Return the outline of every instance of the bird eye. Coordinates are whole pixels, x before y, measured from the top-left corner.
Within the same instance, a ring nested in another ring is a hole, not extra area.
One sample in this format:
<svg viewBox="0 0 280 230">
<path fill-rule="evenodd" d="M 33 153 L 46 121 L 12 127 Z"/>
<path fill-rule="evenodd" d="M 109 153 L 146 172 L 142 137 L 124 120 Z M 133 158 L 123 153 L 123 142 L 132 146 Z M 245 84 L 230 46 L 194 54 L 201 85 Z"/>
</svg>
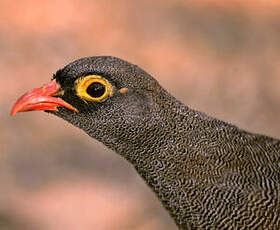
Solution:
<svg viewBox="0 0 280 230">
<path fill-rule="evenodd" d="M 108 98 L 107 97 L 112 95 L 112 85 L 105 79 L 100 76 L 94 75 L 88 75 L 90 76 L 83 77 L 76 80 L 76 91 L 78 96 L 82 98 L 90 101 L 99 102 L 103 101 Z"/>
<path fill-rule="evenodd" d="M 104 84 L 97 82 L 95 82 L 91 84 L 87 87 L 86 91 L 91 97 L 96 98 L 102 97 L 106 91 L 105 85 L 102 85 Z"/>
</svg>

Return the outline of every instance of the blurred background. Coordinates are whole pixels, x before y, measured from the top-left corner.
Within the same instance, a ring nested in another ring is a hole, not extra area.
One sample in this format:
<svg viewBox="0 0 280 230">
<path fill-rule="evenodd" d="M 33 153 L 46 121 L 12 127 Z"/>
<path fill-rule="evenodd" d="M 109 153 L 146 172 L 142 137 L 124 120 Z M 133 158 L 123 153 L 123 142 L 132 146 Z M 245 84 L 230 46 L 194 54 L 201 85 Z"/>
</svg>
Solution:
<svg viewBox="0 0 280 230">
<path fill-rule="evenodd" d="M 280 138 L 280 2 L 276 0 L 161 0 L 156 1 L 144 0 L 139 1 L 121 0 L 71 0 L 49 1 L 26 0 L 16 1 L 0 0 L 0 170 L 0 230 L 90 230 L 94 229 L 103 230 L 175 230 L 176 227 L 155 196 L 126 161 L 66 122 L 43 112 L 22 113 L 14 117 L 9 116 L 10 109 L 19 96 L 28 90 L 48 82 L 57 69 L 80 57 L 99 55 L 111 55 L 120 57 L 138 65 L 150 73 L 167 89 L 175 96 L 191 107 L 237 125 L 247 130 Z"/>
</svg>

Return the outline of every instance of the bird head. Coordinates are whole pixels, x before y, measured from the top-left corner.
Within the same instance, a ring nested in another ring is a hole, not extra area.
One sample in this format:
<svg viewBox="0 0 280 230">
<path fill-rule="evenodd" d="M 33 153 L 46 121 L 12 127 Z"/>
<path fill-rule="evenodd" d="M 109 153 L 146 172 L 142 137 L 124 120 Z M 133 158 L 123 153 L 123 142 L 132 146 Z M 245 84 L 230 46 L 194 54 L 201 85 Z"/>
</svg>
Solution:
<svg viewBox="0 0 280 230">
<path fill-rule="evenodd" d="M 115 139 L 124 138 L 129 132 L 135 132 L 153 119 L 152 112 L 155 99 L 159 94 L 162 89 L 154 78 L 135 65 L 114 57 L 106 56 L 98 56 L 79 59 L 69 64 L 55 73 L 51 82 L 39 88 L 29 91 L 18 100 L 11 111 L 11 115 L 21 112 L 37 110 L 43 110 L 62 118 L 85 131 L 91 136 L 99 140 L 108 145 L 113 145 L 112 143 Z M 121 130 L 126 130 L 126 132 L 121 132 Z"/>
</svg>

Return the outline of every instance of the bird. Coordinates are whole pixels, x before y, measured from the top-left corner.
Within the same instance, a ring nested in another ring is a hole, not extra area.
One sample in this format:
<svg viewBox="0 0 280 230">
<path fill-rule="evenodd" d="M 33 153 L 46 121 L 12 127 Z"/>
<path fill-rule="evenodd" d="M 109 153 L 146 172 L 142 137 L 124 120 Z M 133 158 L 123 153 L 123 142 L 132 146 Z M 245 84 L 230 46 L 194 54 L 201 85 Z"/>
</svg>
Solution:
<svg viewBox="0 0 280 230">
<path fill-rule="evenodd" d="M 27 92 L 15 103 L 11 111 L 11 115 L 21 112 L 42 110 L 66 120 L 120 155 L 133 165 L 136 170 L 158 197 L 163 206 L 174 220 L 180 230 L 192 229 L 280 229 L 280 140 L 258 134 L 251 133 L 236 126 L 212 117 L 202 112 L 193 109 L 179 101 L 160 85 L 156 79 L 138 66 L 116 57 L 108 56 L 94 56 L 79 59 L 74 61 L 57 71 L 50 82 L 40 87 Z"/>
</svg>

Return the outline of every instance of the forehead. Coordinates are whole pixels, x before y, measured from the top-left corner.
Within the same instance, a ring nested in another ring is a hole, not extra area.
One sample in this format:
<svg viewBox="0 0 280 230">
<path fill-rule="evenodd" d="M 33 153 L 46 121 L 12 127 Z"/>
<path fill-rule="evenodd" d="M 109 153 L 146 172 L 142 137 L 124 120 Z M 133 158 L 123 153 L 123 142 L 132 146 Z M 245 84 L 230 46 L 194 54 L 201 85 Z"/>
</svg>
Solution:
<svg viewBox="0 0 280 230">
<path fill-rule="evenodd" d="M 97 57 L 93 57 L 83 58 L 75 61 L 67 65 L 56 73 L 53 78 L 59 83 L 63 86 L 70 86 L 74 84 L 75 80 L 83 76 L 92 75 L 99 75 L 105 78 L 112 83 L 117 86 L 122 87 L 141 87 L 147 86 L 151 84 L 155 84 L 156 82 L 151 76 L 137 66 L 125 61 L 118 58 L 107 56 L 99 56 Z"/>
</svg>

